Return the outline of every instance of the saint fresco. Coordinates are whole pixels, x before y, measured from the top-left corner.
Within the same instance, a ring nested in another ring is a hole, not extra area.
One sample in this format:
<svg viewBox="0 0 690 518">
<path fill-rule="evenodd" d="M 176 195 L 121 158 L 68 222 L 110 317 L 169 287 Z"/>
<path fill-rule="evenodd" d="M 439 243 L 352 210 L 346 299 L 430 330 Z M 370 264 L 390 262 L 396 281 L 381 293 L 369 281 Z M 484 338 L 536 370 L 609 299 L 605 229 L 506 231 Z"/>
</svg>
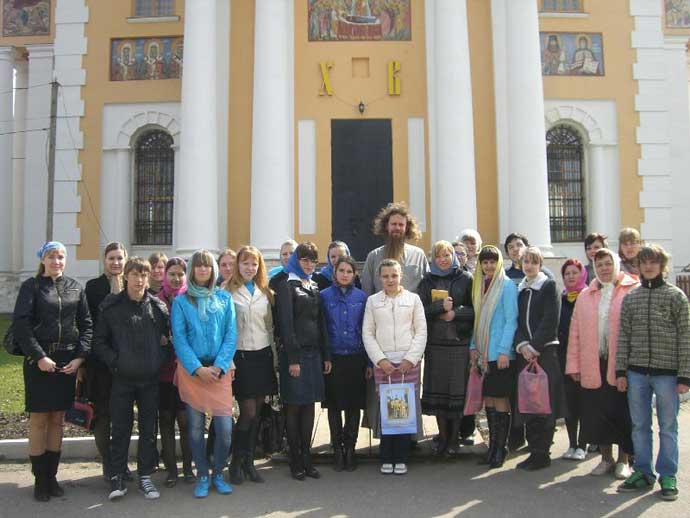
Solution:
<svg viewBox="0 0 690 518">
<path fill-rule="evenodd" d="M 667 28 L 690 28 L 690 0 L 665 0 L 665 15 Z"/>
<path fill-rule="evenodd" d="M 50 19 L 51 9 L 50 0 L 1 0 L 2 4 L 2 35 L 6 37 L 21 36 L 41 36 L 50 34 Z"/>
<path fill-rule="evenodd" d="M 542 60 L 542 75 L 547 76 L 604 76 L 604 71 L 602 35 L 598 33 L 541 32 L 540 36 Z"/>
<path fill-rule="evenodd" d="M 111 56 L 110 81 L 180 79 L 183 61 L 183 37 L 163 37 L 161 38 L 120 39 L 111 39 Z"/>
<path fill-rule="evenodd" d="M 308 0 L 308 29 L 309 41 L 350 41 L 373 40 L 388 40 L 407 41 L 411 40 L 411 13 L 410 0 Z"/>
</svg>

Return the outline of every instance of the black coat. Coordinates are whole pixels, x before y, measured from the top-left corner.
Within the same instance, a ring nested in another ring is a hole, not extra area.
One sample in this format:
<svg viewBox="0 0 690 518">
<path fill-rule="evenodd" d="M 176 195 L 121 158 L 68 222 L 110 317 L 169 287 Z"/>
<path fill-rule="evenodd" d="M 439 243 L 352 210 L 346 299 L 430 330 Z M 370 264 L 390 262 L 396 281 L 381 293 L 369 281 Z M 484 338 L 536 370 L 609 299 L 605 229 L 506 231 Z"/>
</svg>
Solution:
<svg viewBox="0 0 690 518">
<path fill-rule="evenodd" d="M 323 310 L 317 285 L 312 280 L 308 289 L 299 280 L 288 280 L 279 284 L 278 289 L 276 303 L 278 315 L 278 324 L 281 346 L 286 353 L 290 364 L 299 363 L 299 350 L 320 350 L 323 361 L 330 360 L 330 350 L 325 316 Z"/>
<path fill-rule="evenodd" d="M 90 352 L 93 332 L 92 321 L 85 293 L 79 282 L 63 275 L 54 281 L 49 277 L 41 276 L 28 279 L 21 284 L 14 311 L 14 328 L 15 336 L 25 356 L 36 362 L 42 358 L 50 355 L 51 350 L 72 350 L 74 357 L 86 358 Z"/>
<path fill-rule="evenodd" d="M 97 324 L 100 314 L 100 305 L 111 292 L 110 282 L 104 273 L 100 276 L 86 282 L 85 291 L 94 326 Z"/>
<path fill-rule="evenodd" d="M 96 356 L 110 369 L 116 379 L 119 377 L 131 382 L 148 382 L 157 380 L 161 366 L 172 356 L 172 349 L 169 339 L 169 320 L 167 308 L 163 302 L 147 292 L 140 301 L 132 301 L 126 290 L 117 295 L 109 295 L 101 305 L 101 316 L 98 322 L 94 339 L 94 348 Z M 161 338 L 166 338 L 166 344 L 161 344 Z"/>
<path fill-rule="evenodd" d="M 556 419 L 567 415 L 567 409 L 563 384 L 563 376 L 558 356 L 558 347 L 559 299 L 555 281 L 547 278 L 543 283 L 535 283 L 531 287 L 522 289 L 518 296 L 518 328 L 516 332 L 514 342 L 516 346 L 527 341 L 539 354 L 538 362 L 547 374 L 549 381 L 549 392 L 552 412 L 550 418 Z M 519 352 L 517 362 L 518 375 L 528 363 Z M 518 425 L 532 416 L 527 414 L 520 414 L 518 409 L 515 422 Z"/>
<path fill-rule="evenodd" d="M 473 279 L 471 274 L 462 270 L 458 270 L 454 273 L 444 277 L 428 273 L 424 276 L 417 288 L 417 292 L 424 306 L 425 315 L 427 320 L 427 343 L 433 345 L 469 345 L 474 321 L 474 310 L 472 304 L 472 287 Z M 445 312 L 442 300 L 432 302 L 432 289 L 444 290 L 448 291 L 449 295 L 453 300 L 454 319 L 451 323 L 437 317 Z"/>
</svg>

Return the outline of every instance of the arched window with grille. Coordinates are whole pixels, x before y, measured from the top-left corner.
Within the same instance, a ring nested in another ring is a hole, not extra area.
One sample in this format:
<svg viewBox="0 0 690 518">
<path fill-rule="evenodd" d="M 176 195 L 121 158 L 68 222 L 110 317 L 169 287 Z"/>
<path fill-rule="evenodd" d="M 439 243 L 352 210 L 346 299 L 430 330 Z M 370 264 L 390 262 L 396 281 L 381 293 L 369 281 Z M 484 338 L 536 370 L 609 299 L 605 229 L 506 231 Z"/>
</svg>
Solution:
<svg viewBox="0 0 690 518">
<path fill-rule="evenodd" d="M 586 222 L 584 204 L 583 157 L 583 145 L 580 137 L 571 127 L 560 125 L 549 130 L 546 135 L 547 147 L 548 179 L 550 221 L 551 238 L 552 242 L 583 242 L 586 232 Z"/>
<path fill-rule="evenodd" d="M 137 140 L 135 147 L 134 220 L 134 245 L 172 245 L 173 218 L 174 178 L 174 160 L 173 139 L 168 133 L 160 130 L 152 130 L 144 132 Z"/>
</svg>

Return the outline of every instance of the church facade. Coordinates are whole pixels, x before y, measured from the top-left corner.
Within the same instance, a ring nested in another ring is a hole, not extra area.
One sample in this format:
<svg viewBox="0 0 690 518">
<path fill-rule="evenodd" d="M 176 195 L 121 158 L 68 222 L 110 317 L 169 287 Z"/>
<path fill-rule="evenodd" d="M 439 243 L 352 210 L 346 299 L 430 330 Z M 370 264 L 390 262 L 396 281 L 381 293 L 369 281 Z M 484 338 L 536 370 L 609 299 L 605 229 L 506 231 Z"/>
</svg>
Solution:
<svg viewBox="0 0 690 518">
<path fill-rule="evenodd" d="M 110 240 L 124 241 L 131 255 L 147 256 L 152 250 L 184 256 L 201 247 L 215 250 L 252 243 L 273 259 L 285 238 L 315 241 L 322 251 L 333 238 L 348 241 L 358 261 L 376 244 L 369 231 L 375 212 L 389 201 L 406 201 L 421 225 L 425 250 L 437 239 L 453 239 L 463 228 L 477 228 L 486 243 L 501 243 L 509 232 L 521 232 L 554 257 L 584 257 L 582 238 L 591 231 L 607 234 L 614 249 L 620 227 L 637 227 L 645 241 L 659 242 L 672 253 L 675 272 L 690 261 L 690 173 L 690 121 L 687 43 L 690 36 L 690 0 L 121 0 L 0 0 L 0 311 L 10 311 L 19 281 L 37 270 L 36 251 L 48 235 L 68 245 L 68 275 L 83 279 L 99 275 L 103 245 Z"/>
</svg>

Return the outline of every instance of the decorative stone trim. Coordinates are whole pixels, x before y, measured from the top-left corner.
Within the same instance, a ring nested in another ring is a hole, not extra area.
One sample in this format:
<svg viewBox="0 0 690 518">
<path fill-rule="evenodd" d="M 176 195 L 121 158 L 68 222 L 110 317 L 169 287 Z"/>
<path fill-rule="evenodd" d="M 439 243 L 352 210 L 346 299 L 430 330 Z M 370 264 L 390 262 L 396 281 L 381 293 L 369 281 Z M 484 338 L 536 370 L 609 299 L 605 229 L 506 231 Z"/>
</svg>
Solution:
<svg viewBox="0 0 690 518">
<path fill-rule="evenodd" d="M 117 144 L 116 149 L 130 149 L 133 136 L 142 128 L 146 126 L 158 126 L 169 132 L 173 139 L 175 148 L 179 148 L 181 125 L 175 118 L 166 113 L 155 111 L 148 111 L 138 113 L 126 121 L 119 130 L 117 136 Z"/>
</svg>

